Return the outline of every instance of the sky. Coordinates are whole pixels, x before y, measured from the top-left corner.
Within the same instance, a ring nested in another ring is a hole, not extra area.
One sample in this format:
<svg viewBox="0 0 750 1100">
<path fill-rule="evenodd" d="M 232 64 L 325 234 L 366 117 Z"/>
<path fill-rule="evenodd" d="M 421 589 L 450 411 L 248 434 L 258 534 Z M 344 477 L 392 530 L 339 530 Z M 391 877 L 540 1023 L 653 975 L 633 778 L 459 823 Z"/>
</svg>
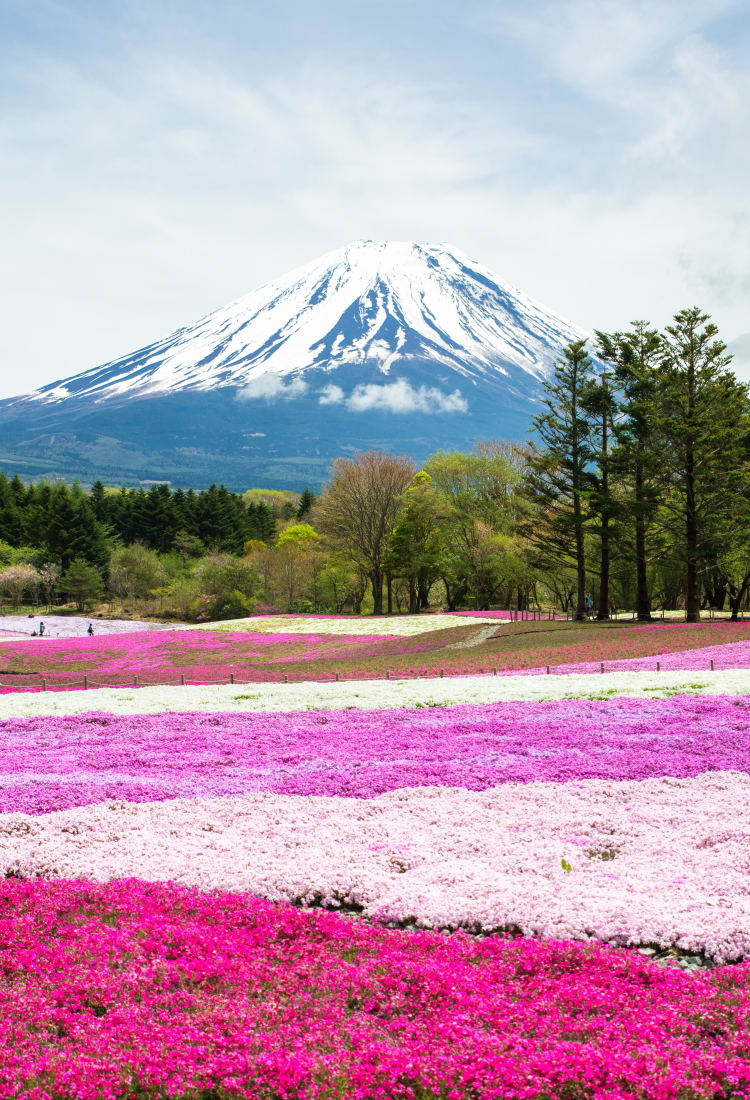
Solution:
<svg viewBox="0 0 750 1100">
<path fill-rule="evenodd" d="M 0 361 L 0 397 L 17 394 L 134 351 L 331 249 L 362 238 L 450 242 L 549 307 L 587 329 L 617 330 L 642 317 L 661 327 L 681 308 L 698 304 L 711 314 L 736 357 L 737 374 L 750 380 L 750 9 L 747 0 L 381 0 L 377 5 L 361 0 L 117 0 L 0 0 L 0 295 L 4 349 Z"/>
</svg>

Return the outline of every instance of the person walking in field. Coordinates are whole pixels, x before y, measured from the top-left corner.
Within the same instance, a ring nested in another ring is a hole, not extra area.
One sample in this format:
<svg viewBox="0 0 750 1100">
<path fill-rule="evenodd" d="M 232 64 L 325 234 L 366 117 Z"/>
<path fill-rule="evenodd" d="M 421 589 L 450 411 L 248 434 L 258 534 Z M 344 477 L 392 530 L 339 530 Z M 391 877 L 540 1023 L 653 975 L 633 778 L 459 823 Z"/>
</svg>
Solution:
<svg viewBox="0 0 750 1100">
<path fill-rule="evenodd" d="M 92 637 L 94 633 L 93 626 L 90 622 L 87 629 L 87 634 Z"/>
<path fill-rule="evenodd" d="M 44 636 L 45 630 L 45 625 L 43 621 L 40 621 L 39 626 L 39 630 L 38 632 L 40 637 Z"/>
</svg>

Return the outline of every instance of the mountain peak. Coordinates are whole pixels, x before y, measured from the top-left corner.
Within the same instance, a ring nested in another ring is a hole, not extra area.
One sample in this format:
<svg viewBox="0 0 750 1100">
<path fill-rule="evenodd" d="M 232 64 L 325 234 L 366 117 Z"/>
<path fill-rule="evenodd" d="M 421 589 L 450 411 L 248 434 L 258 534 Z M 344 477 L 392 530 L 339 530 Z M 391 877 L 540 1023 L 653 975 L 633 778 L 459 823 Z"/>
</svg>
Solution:
<svg viewBox="0 0 750 1100">
<path fill-rule="evenodd" d="M 441 376 L 447 371 L 468 383 L 487 375 L 519 370 L 538 379 L 544 375 L 563 344 L 582 335 L 578 328 L 549 311 L 450 244 L 363 240 L 350 243 L 263 286 L 146 348 L 66 380 L 43 387 L 26 399 L 46 403 L 84 397 L 99 401 L 174 392 L 254 385 L 263 377 L 298 378 L 310 371 L 329 372 L 347 366 L 385 375 L 414 368 Z"/>
<path fill-rule="evenodd" d="M 180 485 L 198 487 L 222 480 L 237 489 L 256 483 L 279 488 L 320 486 L 336 456 L 376 447 L 422 458 L 436 449 L 467 449 L 482 438 L 523 438 L 539 405 L 543 379 L 566 343 L 586 335 L 450 244 L 362 240 L 347 244 L 277 279 L 138 351 L 0 405 L 5 459 L 25 475 L 55 474 L 92 481 L 101 476 L 132 483 L 163 478 Z"/>
</svg>

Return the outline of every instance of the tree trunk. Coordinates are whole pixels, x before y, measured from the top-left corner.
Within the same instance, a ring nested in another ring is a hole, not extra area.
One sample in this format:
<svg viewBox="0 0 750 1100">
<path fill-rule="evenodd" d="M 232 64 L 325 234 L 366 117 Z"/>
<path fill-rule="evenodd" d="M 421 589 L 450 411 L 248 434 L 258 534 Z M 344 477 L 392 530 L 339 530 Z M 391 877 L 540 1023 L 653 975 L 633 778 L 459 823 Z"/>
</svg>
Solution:
<svg viewBox="0 0 750 1100">
<path fill-rule="evenodd" d="M 738 621 L 740 606 L 747 592 L 750 585 L 750 575 L 746 575 L 739 587 L 732 585 L 729 592 L 729 601 L 731 613 L 731 621 Z"/>
<path fill-rule="evenodd" d="M 418 602 L 418 610 L 421 611 L 426 609 L 429 604 L 429 591 L 430 587 L 425 576 L 419 575 L 417 580 Z"/>
<path fill-rule="evenodd" d="M 700 622 L 700 611 L 698 581 L 698 529 L 695 484 L 696 477 L 694 443 L 691 431 L 687 432 L 685 458 L 685 525 L 686 573 L 685 578 L 686 622 Z M 687 372 L 688 396 L 688 427 L 692 430 L 695 413 L 695 365 L 691 354 Z"/>
<path fill-rule="evenodd" d="M 373 597 L 373 615 L 383 615 L 383 575 L 381 569 L 375 569 L 370 575 Z"/>
<path fill-rule="evenodd" d="M 574 385 L 571 404 L 571 418 L 574 429 L 571 450 L 571 461 L 572 469 L 571 482 L 574 518 L 574 535 L 576 559 L 576 578 L 577 582 L 576 601 L 576 609 L 573 617 L 573 621 L 587 621 L 584 528 L 581 500 L 581 495 L 583 471 L 581 459 L 580 444 L 577 430 L 578 374 L 577 369 L 574 376 Z"/>
<path fill-rule="evenodd" d="M 602 516 L 600 564 L 600 585 L 597 615 L 597 621 L 609 620 L 610 614 L 610 542 L 608 517 Z"/>
<path fill-rule="evenodd" d="M 389 616 L 393 614 L 393 597 L 392 582 L 393 580 L 391 574 L 389 573 L 386 578 L 387 602 L 387 615 Z"/>
<path fill-rule="evenodd" d="M 359 574 L 359 581 L 358 586 L 352 597 L 352 601 L 353 613 L 357 615 L 361 615 L 361 608 L 365 593 L 366 587 L 366 578 L 364 574 Z"/>
<path fill-rule="evenodd" d="M 647 622 L 652 621 L 651 610 L 651 602 L 648 587 L 646 552 L 645 518 L 643 513 L 644 499 L 644 482 L 642 462 L 639 455 L 636 460 L 635 477 L 635 536 L 636 580 L 636 608 L 638 621 Z"/>
<path fill-rule="evenodd" d="M 452 590 L 448 582 L 443 578 L 442 578 L 445 590 L 449 611 L 456 611 L 456 601 L 455 594 Z"/>
<path fill-rule="evenodd" d="M 600 583 L 597 621 L 604 621 L 609 619 L 610 591 L 610 545 L 609 522 L 608 451 L 608 409 L 605 401 L 602 417 L 602 462 L 601 485 L 601 523 L 600 546 Z"/>
<path fill-rule="evenodd" d="M 686 496 L 685 528 L 686 546 L 686 622 L 700 622 L 700 607 L 698 583 L 698 537 L 695 492 L 695 480 L 694 461 L 691 444 L 688 443 L 685 484 Z"/>
<path fill-rule="evenodd" d="M 574 512 L 577 586 L 576 595 L 576 605 L 573 620 L 582 622 L 587 620 L 586 595 L 586 578 L 583 522 L 579 493 L 574 494 Z"/>
<path fill-rule="evenodd" d="M 408 579 L 409 589 L 409 614 L 415 614 L 418 610 L 418 601 L 416 579 L 413 575 L 410 574 Z"/>
</svg>

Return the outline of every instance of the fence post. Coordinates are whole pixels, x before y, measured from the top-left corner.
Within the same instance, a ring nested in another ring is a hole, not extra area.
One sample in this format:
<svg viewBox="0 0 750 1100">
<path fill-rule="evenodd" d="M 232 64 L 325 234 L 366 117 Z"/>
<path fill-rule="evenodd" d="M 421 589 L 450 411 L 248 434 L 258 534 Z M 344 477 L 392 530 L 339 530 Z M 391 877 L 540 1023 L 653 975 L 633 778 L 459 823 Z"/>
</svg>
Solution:
<svg viewBox="0 0 750 1100">
<path fill-rule="evenodd" d="M 138 687 L 138 677 L 137 673 L 135 674 L 134 675 L 134 686 L 137 687 Z"/>
<path fill-rule="evenodd" d="M 498 671 L 497 667 L 493 667 L 493 675 L 496 676 L 498 675 Z"/>
<path fill-rule="evenodd" d="M 184 673 L 180 673 L 180 682 L 181 686 L 185 686 L 185 678 Z"/>
<path fill-rule="evenodd" d="M 712 658 L 710 662 L 710 667 L 711 671 L 714 671 L 714 661 Z"/>
<path fill-rule="evenodd" d="M 46 678 L 42 677 L 42 686 L 41 690 L 46 692 L 47 688 L 47 683 Z"/>
<path fill-rule="evenodd" d="M 88 690 L 88 681 L 87 676 L 85 673 L 83 679 L 83 684 L 84 690 Z"/>
<path fill-rule="evenodd" d="M 439 673 L 440 677 L 440 678 L 444 678 L 444 669 L 441 668 Z"/>
<path fill-rule="evenodd" d="M 288 683 L 288 675 L 286 674 L 284 674 L 283 681 L 284 683 Z"/>
<path fill-rule="evenodd" d="M 546 667 L 546 673 L 549 674 L 550 674 L 550 667 L 548 664 Z"/>
<path fill-rule="evenodd" d="M 234 685 L 234 673 L 232 672 L 230 672 L 230 684 Z"/>
<path fill-rule="evenodd" d="M 390 680 L 390 670 L 386 670 L 386 679 L 389 680 Z"/>
<path fill-rule="evenodd" d="M 339 674 L 337 671 L 335 674 L 335 681 L 338 682 L 339 682 Z"/>
<path fill-rule="evenodd" d="M 661 662 L 657 661 L 657 672 L 660 671 L 660 663 Z"/>
<path fill-rule="evenodd" d="M 604 673 L 604 662 L 601 662 L 600 667 L 601 674 L 602 673 Z"/>
</svg>

